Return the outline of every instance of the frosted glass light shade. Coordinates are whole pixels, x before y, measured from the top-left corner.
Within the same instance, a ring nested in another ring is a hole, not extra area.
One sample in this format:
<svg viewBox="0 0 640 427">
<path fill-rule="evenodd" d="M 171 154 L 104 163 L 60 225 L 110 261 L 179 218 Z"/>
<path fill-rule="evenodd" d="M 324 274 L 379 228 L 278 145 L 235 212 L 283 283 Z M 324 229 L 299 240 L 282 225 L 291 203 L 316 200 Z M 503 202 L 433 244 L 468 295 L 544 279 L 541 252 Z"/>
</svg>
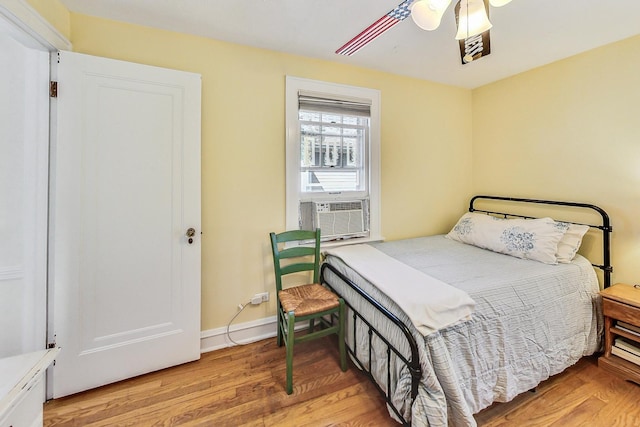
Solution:
<svg viewBox="0 0 640 427">
<path fill-rule="evenodd" d="M 416 25 L 422 29 L 430 31 L 439 27 L 443 14 L 451 2 L 451 0 L 417 0 L 410 6 L 412 19 Z"/>
<path fill-rule="evenodd" d="M 458 28 L 455 39 L 460 40 L 468 38 L 482 33 L 488 30 L 492 27 L 487 15 L 483 0 L 461 0 L 460 4 Z"/>
<path fill-rule="evenodd" d="M 490 0 L 490 5 L 494 7 L 500 7 L 505 5 L 511 2 L 511 0 Z"/>
</svg>

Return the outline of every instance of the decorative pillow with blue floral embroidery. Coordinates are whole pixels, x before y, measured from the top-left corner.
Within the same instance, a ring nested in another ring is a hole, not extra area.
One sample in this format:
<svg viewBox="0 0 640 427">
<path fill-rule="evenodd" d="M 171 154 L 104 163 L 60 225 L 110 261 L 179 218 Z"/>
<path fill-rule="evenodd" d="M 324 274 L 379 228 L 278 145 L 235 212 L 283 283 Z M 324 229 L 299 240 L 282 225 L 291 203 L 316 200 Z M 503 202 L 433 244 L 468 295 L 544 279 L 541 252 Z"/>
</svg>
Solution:
<svg viewBox="0 0 640 427">
<path fill-rule="evenodd" d="M 561 226 L 551 218 L 527 219 L 505 219 L 489 215 L 469 212 L 463 215 L 458 222 L 447 235 L 448 238 L 478 247 L 524 259 L 528 259 L 550 264 L 557 264 L 559 260 L 557 255 L 559 243 L 569 227 Z M 570 251 L 566 251 L 565 258 L 570 255 Z"/>
</svg>

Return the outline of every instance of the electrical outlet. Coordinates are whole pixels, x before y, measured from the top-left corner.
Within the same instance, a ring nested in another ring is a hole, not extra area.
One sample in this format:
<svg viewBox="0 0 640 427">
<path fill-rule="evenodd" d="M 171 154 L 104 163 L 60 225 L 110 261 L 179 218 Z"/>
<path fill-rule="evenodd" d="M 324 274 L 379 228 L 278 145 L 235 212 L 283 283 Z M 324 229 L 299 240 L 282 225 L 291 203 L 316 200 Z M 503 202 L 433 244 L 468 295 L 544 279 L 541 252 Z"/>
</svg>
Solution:
<svg viewBox="0 0 640 427">
<path fill-rule="evenodd" d="M 269 295 L 268 291 L 263 293 L 259 293 L 254 295 L 251 299 L 251 304 L 255 305 L 259 305 L 263 302 L 265 302 L 269 301 Z"/>
</svg>

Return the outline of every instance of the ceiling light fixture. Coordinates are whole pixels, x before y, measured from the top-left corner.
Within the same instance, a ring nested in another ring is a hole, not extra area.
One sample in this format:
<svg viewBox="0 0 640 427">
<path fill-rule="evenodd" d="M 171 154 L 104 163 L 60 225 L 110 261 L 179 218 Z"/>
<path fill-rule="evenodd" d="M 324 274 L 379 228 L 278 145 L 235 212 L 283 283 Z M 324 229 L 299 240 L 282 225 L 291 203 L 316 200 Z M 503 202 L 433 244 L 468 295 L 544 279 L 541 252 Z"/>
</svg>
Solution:
<svg viewBox="0 0 640 427">
<path fill-rule="evenodd" d="M 411 6 L 411 16 L 415 24 L 422 29 L 430 31 L 438 28 L 441 22 L 442 17 L 452 0 L 416 0 Z"/>
<path fill-rule="evenodd" d="M 487 14 L 483 0 L 462 0 L 460 3 L 460 24 L 455 38 L 458 40 L 480 34 L 492 27 Z M 415 24 L 422 29 L 430 31 L 437 29 L 440 25 L 444 13 L 453 0 L 416 0 L 410 5 L 411 17 Z M 500 7 L 507 4 L 512 0 L 488 0 L 492 7 Z"/>
<path fill-rule="evenodd" d="M 455 38 L 457 40 L 464 40 L 482 33 L 493 27 L 489 20 L 483 0 L 461 0 L 460 5 L 458 28 Z"/>
</svg>

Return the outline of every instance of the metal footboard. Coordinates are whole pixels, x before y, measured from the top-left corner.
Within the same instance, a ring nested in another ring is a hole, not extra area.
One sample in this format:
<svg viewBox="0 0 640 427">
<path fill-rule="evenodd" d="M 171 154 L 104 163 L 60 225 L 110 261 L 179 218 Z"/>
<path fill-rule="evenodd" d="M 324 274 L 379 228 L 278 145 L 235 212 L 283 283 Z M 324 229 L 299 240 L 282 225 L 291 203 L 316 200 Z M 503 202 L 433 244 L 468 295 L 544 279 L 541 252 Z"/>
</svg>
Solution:
<svg viewBox="0 0 640 427">
<path fill-rule="evenodd" d="M 330 264 L 324 263 L 321 269 L 321 283 L 338 292 L 326 279 L 325 271 L 328 269 L 370 304 L 379 312 L 389 319 L 402 333 L 406 340 L 411 353 L 408 357 L 402 353 L 379 331 L 345 298 L 345 302 L 349 309 L 353 319 L 353 329 L 346 333 L 353 333 L 353 348 L 347 342 L 347 350 L 356 364 L 369 378 L 383 396 L 393 412 L 404 425 L 410 425 L 410 421 L 406 419 L 392 401 L 391 396 L 392 392 L 391 375 L 391 361 L 392 353 L 406 366 L 411 376 L 411 404 L 417 395 L 419 382 L 422 374 L 417 344 L 413 336 L 406 325 L 396 316 L 369 295 L 356 284 Z M 378 384 L 371 371 L 372 338 L 374 334 L 386 346 L 387 362 L 387 389 L 383 390 Z M 368 365 L 362 361 L 358 352 L 356 327 L 359 320 L 366 327 L 368 339 Z"/>
</svg>

